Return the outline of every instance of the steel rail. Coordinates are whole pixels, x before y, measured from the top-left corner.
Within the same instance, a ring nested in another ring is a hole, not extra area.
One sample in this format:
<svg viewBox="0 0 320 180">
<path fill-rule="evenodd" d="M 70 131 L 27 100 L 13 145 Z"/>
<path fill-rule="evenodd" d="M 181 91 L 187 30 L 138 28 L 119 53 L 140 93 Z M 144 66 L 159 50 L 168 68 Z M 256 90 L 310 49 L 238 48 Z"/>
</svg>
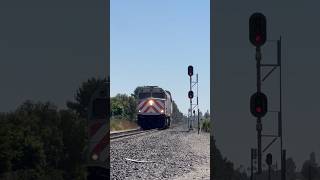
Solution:
<svg viewBox="0 0 320 180">
<path fill-rule="evenodd" d="M 153 132 L 158 131 L 158 129 L 144 130 L 139 129 L 135 129 L 133 130 L 124 131 L 118 132 L 110 133 L 110 140 L 113 140 L 122 138 L 136 135 L 141 134 L 149 133 Z"/>
</svg>

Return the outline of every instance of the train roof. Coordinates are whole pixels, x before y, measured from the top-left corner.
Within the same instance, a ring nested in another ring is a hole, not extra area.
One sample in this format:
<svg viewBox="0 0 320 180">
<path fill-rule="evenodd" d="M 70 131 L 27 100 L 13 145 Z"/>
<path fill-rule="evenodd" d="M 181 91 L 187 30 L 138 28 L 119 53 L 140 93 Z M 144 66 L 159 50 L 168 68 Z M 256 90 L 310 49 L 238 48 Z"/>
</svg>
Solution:
<svg viewBox="0 0 320 180">
<path fill-rule="evenodd" d="M 143 92 L 151 92 L 149 91 L 156 92 L 163 92 L 169 94 L 171 97 L 171 95 L 170 91 L 166 90 L 165 90 L 162 88 L 158 86 L 141 86 L 137 87 L 140 88 L 138 93 Z"/>
</svg>

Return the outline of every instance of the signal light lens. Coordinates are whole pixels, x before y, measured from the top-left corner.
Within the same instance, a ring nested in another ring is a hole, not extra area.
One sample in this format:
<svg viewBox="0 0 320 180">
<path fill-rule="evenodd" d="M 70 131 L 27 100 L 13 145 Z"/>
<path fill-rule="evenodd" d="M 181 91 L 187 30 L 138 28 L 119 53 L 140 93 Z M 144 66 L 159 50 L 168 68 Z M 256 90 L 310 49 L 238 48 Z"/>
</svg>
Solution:
<svg viewBox="0 0 320 180">
<path fill-rule="evenodd" d="M 188 66 L 188 75 L 191 76 L 193 75 L 193 66 L 189 65 L 191 66 Z"/>
<path fill-rule="evenodd" d="M 257 35 L 255 39 L 258 44 L 261 40 L 261 36 L 259 35 Z"/>
<path fill-rule="evenodd" d="M 253 115 L 253 116 L 262 118 L 261 117 L 265 116 L 265 115 L 268 111 L 268 109 L 267 96 L 261 92 L 255 92 L 250 98 L 250 110 Z"/>
<path fill-rule="evenodd" d="M 188 93 L 188 97 L 191 99 L 192 99 L 194 95 L 193 96 L 193 91 L 189 91 Z"/>
<path fill-rule="evenodd" d="M 266 18 L 263 14 L 259 13 L 255 13 L 251 15 L 249 21 L 249 39 L 252 44 L 257 47 L 259 47 L 266 43 L 267 38 L 266 19 Z"/>
<path fill-rule="evenodd" d="M 256 107 L 256 112 L 261 113 L 262 112 L 262 108 L 260 107 Z"/>
</svg>

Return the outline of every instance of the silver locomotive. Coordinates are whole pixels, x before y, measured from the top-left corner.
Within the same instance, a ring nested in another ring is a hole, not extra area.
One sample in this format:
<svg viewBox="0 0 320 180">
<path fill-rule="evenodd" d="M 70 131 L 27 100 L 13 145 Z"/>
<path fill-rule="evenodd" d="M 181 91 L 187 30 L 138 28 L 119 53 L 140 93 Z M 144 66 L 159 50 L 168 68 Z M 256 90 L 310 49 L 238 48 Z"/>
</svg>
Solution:
<svg viewBox="0 0 320 180">
<path fill-rule="evenodd" d="M 172 110 L 172 97 L 170 92 L 163 89 L 157 86 L 142 86 L 144 87 L 139 87 L 138 95 L 138 99 L 137 114 L 138 125 L 143 129 L 162 128 L 162 129 L 170 127 L 171 122 Z"/>
</svg>

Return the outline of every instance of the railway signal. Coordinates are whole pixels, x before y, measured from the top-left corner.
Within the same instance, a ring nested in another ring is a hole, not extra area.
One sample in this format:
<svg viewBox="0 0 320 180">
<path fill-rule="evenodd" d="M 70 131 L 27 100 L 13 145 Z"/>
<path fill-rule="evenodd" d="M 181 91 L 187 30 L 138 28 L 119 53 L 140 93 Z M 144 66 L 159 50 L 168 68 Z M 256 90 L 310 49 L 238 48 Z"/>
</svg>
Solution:
<svg viewBox="0 0 320 180">
<path fill-rule="evenodd" d="M 262 174 L 262 136 L 268 137 L 271 135 L 262 135 L 262 117 L 265 116 L 268 110 L 268 103 L 267 96 L 261 92 L 261 85 L 272 72 L 279 66 L 280 72 L 280 79 L 279 84 L 280 96 L 279 100 L 280 108 L 278 112 L 278 135 L 272 135 L 272 136 L 280 138 L 280 148 L 283 152 L 282 137 L 282 100 L 281 96 L 282 92 L 281 83 L 281 38 L 277 42 L 277 64 L 261 64 L 262 56 L 261 47 L 266 43 L 267 39 L 267 24 L 266 17 L 262 13 L 256 12 L 251 15 L 249 19 L 249 40 L 255 47 L 256 53 L 255 57 L 256 61 L 256 75 L 257 88 L 257 92 L 251 96 L 250 101 L 250 110 L 253 116 L 257 117 L 256 131 L 257 129 L 257 153 L 258 169 L 257 174 Z M 281 174 L 282 180 L 285 180 L 285 159 L 282 157 L 286 155 L 281 152 Z M 266 158 L 266 162 L 269 166 L 269 179 L 271 179 L 270 175 L 270 171 L 272 162 L 272 155 L 268 154 Z M 266 66 L 273 67 L 264 77 L 261 77 L 262 73 L 261 68 Z M 263 151 L 270 147 L 274 141 L 272 141 Z"/>
<path fill-rule="evenodd" d="M 255 13 L 253 14 L 252 14 L 249 20 L 249 33 L 250 41 L 254 46 L 259 47 L 263 45 L 266 41 L 267 37 L 266 26 L 266 17 L 261 13 Z"/>
<path fill-rule="evenodd" d="M 189 65 L 188 68 L 188 75 L 191 76 L 193 75 L 193 66 Z"/>
<path fill-rule="evenodd" d="M 267 104 L 267 96 L 261 92 L 257 92 L 253 94 L 250 99 L 250 109 L 253 116 L 260 118 L 266 115 L 267 111 L 268 111 Z"/>
<path fill-rule="evenodd" d="M 188 77 L 189 75 L 190 88 L 188 93 L 188 97 L 190 101 L 190 110 L 188 114 L 188 126 L 189 130 L 190 130 L 194 129 L 192 127 L 193 122 L 195 119 L 195 111 L 193 111 L 194 113 L 194 118 L 192 118 L 193 114 L 192 116 L 192 108 L 193 110 L 195 107 L 198 107 L 199 110 L 198 103 L 198 74 L 196 74 L 196 81 L 192 81 L 193 71 L 193 67 L 194 66 L 190 65 L 188 67 Z M 192 91 L 192 87 L 195 85 L 197 85 L 196 98 L 197 101 L 196 104 L 193 104 L 192 105 L 192 100 L 194 96 L 194 92 Z M 193 108 L 193 105 L 196 106 Z"/>
<path fill-rule="evenodd" d="M 258 174 L 262 174 L 262 162 L 261 164 L 262 146 L 261 140 L 262 134 L 262 126 L 261 119 L 267 112 L 267 100 L 266 96 L 262 93 L 261 92 L 261 61 L 262 57 L 261 50 L 261 46 L 264 45 L 267 39 L 266 24 L 266 18 L 262 13 L 258 13 L 256 12 L 251 15 L 249 19 L 249 38 L 250 42 L 254 45 L 256 50 L 256 54 L 255 59 L 256 59 L 257 79 L 257 93 L 256 93 L 251 96 L 250 103 L 250 110 L 253 115 L 253 116 L 257 117 L 257 123 L 256 128 L 257 132 L 258 158 Z"/>
<path fill-rule="evenodd" d="M 194 95 L 193 92 L 194 91 L 190 91 L 188 92 L 188 96 L 191 100 L 192 99 Z"/>
</svg>

